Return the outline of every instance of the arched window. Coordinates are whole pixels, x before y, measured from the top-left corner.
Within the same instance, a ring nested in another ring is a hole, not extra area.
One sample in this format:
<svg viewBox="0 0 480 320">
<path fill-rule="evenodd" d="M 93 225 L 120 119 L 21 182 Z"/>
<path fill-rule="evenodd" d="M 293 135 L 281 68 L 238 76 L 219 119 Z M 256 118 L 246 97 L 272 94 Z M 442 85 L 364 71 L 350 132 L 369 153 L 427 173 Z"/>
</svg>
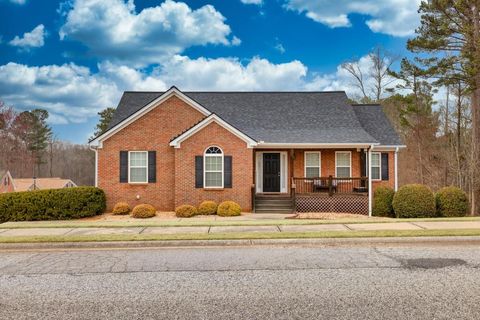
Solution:
<svg viewBox="0 0 480 320">
<path fill-rule="evenodd" d="M 223 152 L 219 147 L 215 146 L 210 146 L 205 150 L 204 157 L 204 184 L 205 188 L 224 188 L 224 165 Z"/>
</svg>

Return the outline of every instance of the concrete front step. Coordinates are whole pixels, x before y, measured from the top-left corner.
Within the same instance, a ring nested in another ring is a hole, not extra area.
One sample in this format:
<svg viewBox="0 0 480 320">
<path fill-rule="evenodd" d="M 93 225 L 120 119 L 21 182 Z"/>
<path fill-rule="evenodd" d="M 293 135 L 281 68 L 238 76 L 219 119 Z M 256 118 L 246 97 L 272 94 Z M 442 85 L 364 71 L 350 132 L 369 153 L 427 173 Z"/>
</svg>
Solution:
<svg viewBox="0 0 480 320">
<path fill-rule="evenodd" d="M 282 213 L 280 214 L 292 213 L 293 211 L 293 209 L 289 208 L 255 208 L 255 213 Z"/>
</svg>

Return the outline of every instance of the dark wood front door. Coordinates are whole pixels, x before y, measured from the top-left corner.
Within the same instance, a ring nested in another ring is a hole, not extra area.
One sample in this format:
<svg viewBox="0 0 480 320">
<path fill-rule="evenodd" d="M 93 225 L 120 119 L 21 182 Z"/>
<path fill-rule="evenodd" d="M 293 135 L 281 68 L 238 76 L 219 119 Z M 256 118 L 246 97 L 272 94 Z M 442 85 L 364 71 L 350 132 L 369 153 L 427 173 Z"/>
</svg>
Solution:
<svg viewBox="0 0 480 320">
<path fill-rule="evenodd" d="M 280 153 L 263 153 L 263 192 L 280 192 Z"/>
</svg>

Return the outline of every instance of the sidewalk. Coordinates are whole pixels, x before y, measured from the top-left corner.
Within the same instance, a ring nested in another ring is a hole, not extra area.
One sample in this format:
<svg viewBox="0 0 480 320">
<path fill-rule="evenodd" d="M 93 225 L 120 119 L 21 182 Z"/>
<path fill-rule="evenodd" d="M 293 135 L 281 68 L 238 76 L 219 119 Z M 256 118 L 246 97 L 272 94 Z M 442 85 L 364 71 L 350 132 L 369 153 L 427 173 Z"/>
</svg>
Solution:
<svg viewBox="0 0 480 320">
<path fill-rule="evenodd" d="M 355 232 L 364 231 L 410 231 L 433 230 L 471 230 L 476 229 L 480 230 L 480 221 L 430 221 L 426 222 L 399 222 L 345 223 L 294 225 L 283 224 L 271 225 L 229 226 L 183 226 L 143 227 L 139 226 L 125 227 L 80 227 L 76 228 L 72 227 L 38 228 L 9 228 L 0 229 L 0 242 L 3 238 L 10 237 L 58 236 L 62 237 L 79 236 L 128 235 L 173 235 L 198 234 L 203 235 L 234 234 L 270 234 L 334 232 L 351 233 L 353 237 Z"/>
</svg>

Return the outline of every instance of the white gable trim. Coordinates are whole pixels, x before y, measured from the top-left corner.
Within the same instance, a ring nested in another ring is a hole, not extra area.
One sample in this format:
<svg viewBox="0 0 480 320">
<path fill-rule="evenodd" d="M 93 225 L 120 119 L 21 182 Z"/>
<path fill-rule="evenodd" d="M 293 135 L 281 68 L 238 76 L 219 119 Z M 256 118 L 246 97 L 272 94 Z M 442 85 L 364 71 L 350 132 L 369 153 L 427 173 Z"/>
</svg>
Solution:
<svg viewBox="0 0 480 320">
<path fill-rule="evenodd" d="M 257 142 L 237 129 L 232 126 L 222 119 L 215 114 L 211 114 L 211 115 L 200 122 L 199 123 L 180 135 L 170 142 L 170 146 L 172 146 L 175 148 L 180 148 L 182 142 L 198 132 L 213 122 L 218 124 L 238 137 L 243 140 L 247 143 L 247 148 L 252 148 L 256 146 Z"/>
<path fill-rule="evenodd" d="M 160 105 L 168 99 L 173 96 L 177 97 L 204 115 L 207 116 L 211 114 L 211 112 L 184 94 L 179 90 L 175 87 L 171 87 L 171 88 L 159 97 L 143 107 L 132 115 L 125 119 L 121 122 L 103 134 L 90 141 L 88 145 L 95 147 L 102 148 L 102 142 L 115 134 L 124 128 L 155 108 Z"/>
</svg>

